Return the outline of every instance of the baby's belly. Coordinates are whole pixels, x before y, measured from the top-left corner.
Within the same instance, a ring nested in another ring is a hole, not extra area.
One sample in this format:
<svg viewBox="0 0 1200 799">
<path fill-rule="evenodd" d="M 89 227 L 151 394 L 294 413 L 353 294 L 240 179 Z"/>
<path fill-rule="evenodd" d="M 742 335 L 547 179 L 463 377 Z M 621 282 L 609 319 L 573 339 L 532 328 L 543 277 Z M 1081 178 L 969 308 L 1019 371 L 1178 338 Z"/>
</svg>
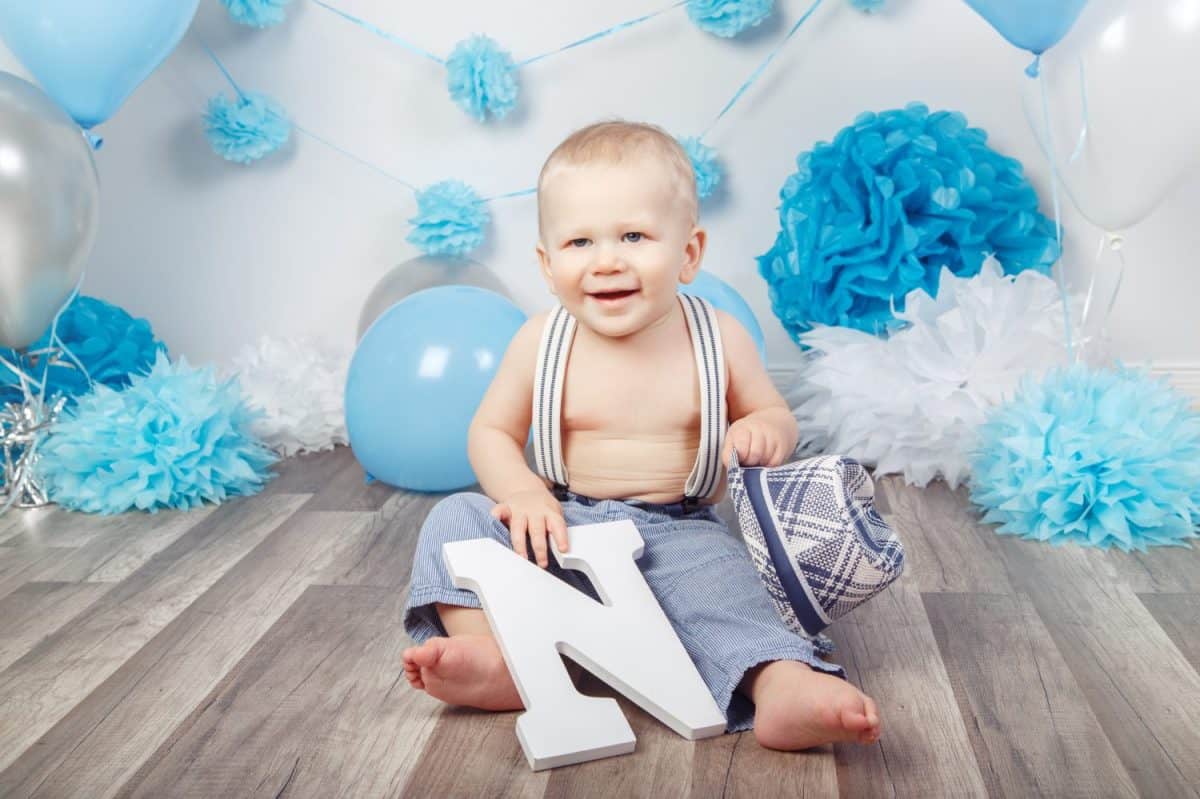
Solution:
<svg viewBox="0 0 1200 799">
<path fill-rule="evenodd" d="M 595 498 L 639 499 L 655 503 L 677 502 L 683 498 L 685 485 L 694 465 L 699 437 L 684 434 L 655 437 L 621 438 L 592 431 L 563 432 L 564 457 L 569 479 L 569 489 L 575 493 Z M 714 500 L 719 498 L 723 492 L 718 492 Z"/>
</svg>

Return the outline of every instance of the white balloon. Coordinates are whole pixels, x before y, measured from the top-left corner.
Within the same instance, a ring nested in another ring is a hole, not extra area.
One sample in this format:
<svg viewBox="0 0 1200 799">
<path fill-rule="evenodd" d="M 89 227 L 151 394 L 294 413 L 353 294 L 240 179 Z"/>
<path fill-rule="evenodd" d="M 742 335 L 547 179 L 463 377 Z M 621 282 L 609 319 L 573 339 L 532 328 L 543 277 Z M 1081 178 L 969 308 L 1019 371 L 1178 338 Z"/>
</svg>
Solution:
<svg viewBox="0 0 1200 799">
<path fill-rule="evenodd" d="M 1040 81 L 1027 81 L 1023 97 L 1026 116 L 1044 148 L 1051 145 L 1061 183 L 1082 215 L 1110 233 L 1127 228 L 1150 214 L 1200 163 L 1200 0 L 1092 0 L 1068 35 L 1041 58 L 1041 78 L 1050 120 L 1048 142 Z"/>
</svg>

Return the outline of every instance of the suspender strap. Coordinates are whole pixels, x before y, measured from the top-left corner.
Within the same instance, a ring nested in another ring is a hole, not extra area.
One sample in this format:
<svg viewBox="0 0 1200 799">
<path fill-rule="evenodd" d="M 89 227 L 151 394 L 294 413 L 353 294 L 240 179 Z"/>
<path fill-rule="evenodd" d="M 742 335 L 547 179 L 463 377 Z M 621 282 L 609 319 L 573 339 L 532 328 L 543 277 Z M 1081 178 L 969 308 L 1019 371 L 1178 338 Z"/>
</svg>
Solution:
<svg viewBox="0 0 1200 799">
<path fill-rule="evenodd" d="M 714 309 L 707 300 L 685 294 L 680 295 L 692 340 L 699 380 L 700 398 L 700 439 L 696 462 L 685 486 L 685 497 L 689 499 L 701 499 L 712 495 L 717 488 L 721 472 L 720 457 L 727 425 L 725 364 L 723 350 Z"/>
<path fill-rule="evenodd" d="M 685 501 L 694 502 L 712 495 L 717 488 L 721 472 L 720 458 L 727 424 L 725 362 L 715 311 L 706 300 L 688 295 L 679 295 L 692 342 L 699 380 L 700 402 L 700 440 L 696 461 L 684 489 Z M 539 474 L 557 486 L 565 488 L 568 484 L 561 440 L 562 401 L 567 361 L 578 322 L 560 305 L 547 318 L 539 348 L 534 386 L 532 425 L 535 466 Z"/>
<path fill-rule="evenodd" d="M 538 473 L 556 485 L 565 488 L 568 483 L 561 442 L 561 430 L 562 400 L 567 361 L 578 322 L 562 306 L 558 306 L 548 317 L 540 342 L 534 388 L 532 426 L 535 463 Z"/>
</svg>

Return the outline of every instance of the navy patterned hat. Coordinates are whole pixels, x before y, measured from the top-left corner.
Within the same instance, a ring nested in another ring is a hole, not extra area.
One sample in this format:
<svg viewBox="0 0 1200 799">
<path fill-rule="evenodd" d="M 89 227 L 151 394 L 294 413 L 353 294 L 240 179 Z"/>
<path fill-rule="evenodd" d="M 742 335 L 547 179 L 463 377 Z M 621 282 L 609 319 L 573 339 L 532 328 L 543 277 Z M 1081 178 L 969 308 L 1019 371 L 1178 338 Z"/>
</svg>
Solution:
<svg viewBox="0 0 1200 799">
<path fill-rule="evenodd" d="M 865 469 L 856 461 L 830 454 L 774 467 L 739 467 L 735 451 L 728 475 L 731 496 L 741 532 L 758 571 L 785 623 L 797 633 L 812 638 L 833 622 L 887 587 L 903 571 L 904 551 L 899 539 L 875 509 L 873 484 Z"/>
</svg>

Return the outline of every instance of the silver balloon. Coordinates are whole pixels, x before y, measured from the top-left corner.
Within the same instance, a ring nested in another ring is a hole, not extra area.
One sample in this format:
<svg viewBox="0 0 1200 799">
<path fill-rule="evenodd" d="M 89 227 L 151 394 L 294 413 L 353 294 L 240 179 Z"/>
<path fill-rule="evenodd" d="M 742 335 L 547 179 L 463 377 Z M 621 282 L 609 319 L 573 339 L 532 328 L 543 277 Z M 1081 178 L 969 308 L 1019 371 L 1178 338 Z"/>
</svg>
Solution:
<svg viewBox="0 0 1200 799">
<path fill-rule="evenodd" d="M 360 314 L 357 330 L 357 338 L 361 339 L 368 327 L 386 310 L 409 295 L 428 288 L 446 285 L 466 285 L 486 289 L 512 300 L 503 283 L 491 270 L 475 261 L 465 258 L 430 256 L 421 256 L 405 262 L 394 268 L 384 276 L 370 293 Z"/>
<path fill-rule="evenodd" d="M 80 279 L 98 229 L 99 195 L 98 179 L 90 145 L 78 125 L 37 87 L 9 73 L 0 72 L 0 347 L 23 349 L 41 337 Z"/>
</svg>

